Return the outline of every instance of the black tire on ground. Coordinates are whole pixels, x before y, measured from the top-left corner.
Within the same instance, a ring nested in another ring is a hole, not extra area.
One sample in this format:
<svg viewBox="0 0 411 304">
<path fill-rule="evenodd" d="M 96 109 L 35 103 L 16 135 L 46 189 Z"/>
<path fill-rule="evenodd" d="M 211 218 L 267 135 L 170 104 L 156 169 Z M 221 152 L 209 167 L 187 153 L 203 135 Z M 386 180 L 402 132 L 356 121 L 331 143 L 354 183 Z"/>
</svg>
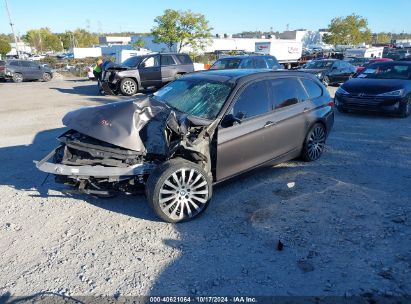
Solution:
<svg viewBox="0 0 411 304">
<path fill-rule="evenodd" d="M 120 91 L 123 95 L 130 96 L 135 95 L 138 91 L 138 85 L 136 81 L 134 79 L 130 78 L 125 78 L 121 80 L 120 85 Z"/>
<path fill-rule="evenodd" d="M 18 73 L 14 73 L 12 77 L 13 82 L 16 83 L 21 83 L 23 81 L 23 77 L 22 74 Z"/>
<path fill-rule="evenodd" d="M 401 105 L 401 112 L 400 117 L 405 118 L 407 118 L 411 113 L 411 97 L 409 97 L 406 102 Z"/>
<path fill-rule="evenodd" d="M 315 123 L 312 127 L 307 134 L 306 138 L 303 145 L 302 159 L 306 161 L 314 161 L 320 158 L 323 153 L 325 149 L 326 134 L 326 130 L 325 126 L 321 123 Z"/>
<path fill-rule="evenodd" d="M 146 186 L 146 195 L 149 205 L 155 212 L 158 217 L 167 222 L 174 223 L 186 221 L 198 216 L 204 212 L 208 206 L 212 195 L 212 182 L 208 174 L 198 165 L 184 159 L 173 159 L 160 164 L 149 176 Z"/>
<path fill-rule="evenodd" d="M 47 82 L 51 80 L 52 79 L 52 75 L 49 73 L 45 72 L 43 75 L 42 80 L 43 78 L 43 81 Z"/>
</svg>

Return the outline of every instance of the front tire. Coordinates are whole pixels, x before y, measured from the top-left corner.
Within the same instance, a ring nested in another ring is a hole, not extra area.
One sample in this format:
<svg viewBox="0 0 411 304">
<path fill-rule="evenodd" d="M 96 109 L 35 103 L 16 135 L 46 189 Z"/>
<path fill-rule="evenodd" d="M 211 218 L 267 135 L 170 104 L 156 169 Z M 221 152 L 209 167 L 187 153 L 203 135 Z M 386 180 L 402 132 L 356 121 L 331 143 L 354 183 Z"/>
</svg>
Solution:
<svg viewBox="0 0 411 304">
<path fill-rule="evenodd" d="M 325 126 L 321 123 L 316 123 L 310 130 L 307 135 L 303 147 L 302 158 L 306 161 L 314 161 L 320 158 L 324 151 L 325 150 L 326 132 Z"/>
<path fill-rule="evenodd" d="M 120 85 L 120 91 L 123 95 L 130 96 L 134 95 L 137 93 L 138 89 L 138 85 L 136 81 L 134 79 L 130 78 L 125 78 L 121 80 Z"/>
<path fill-rule="evenodd" d="M 167 222 L 174 223 L 190 220 L 204 212 L 208 206 L 212 195 L 212 182 L 208 174 L 198 165 L 183 159 L 175 159 L 165 162 L 157 167 L 151 174 L 148 179 L 146 186 L 146 196 L 149 204 L 159 218 Z"/>
<path fill-rule="evenodd" d="M 22 74 L 18 73 L 14 73 L 12 77 L 13 82 L 15 83 L 19 83 L 23 82 L 23 78 Z"/>
<path fill-rule="evenodd" d="M 52 75 L 51 74 L 46 72 L 47 73 L 44 73 L 42 78 L 44 82 L 47 82 L 51 80 L 52 79 Z"/>
</svg>

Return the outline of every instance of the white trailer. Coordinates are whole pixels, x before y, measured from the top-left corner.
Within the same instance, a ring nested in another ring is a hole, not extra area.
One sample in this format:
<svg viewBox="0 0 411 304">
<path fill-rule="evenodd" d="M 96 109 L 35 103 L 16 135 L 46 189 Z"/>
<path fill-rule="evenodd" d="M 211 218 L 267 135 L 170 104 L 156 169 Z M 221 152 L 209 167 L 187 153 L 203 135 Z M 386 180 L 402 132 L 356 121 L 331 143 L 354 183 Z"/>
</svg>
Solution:
<svg viewBox="0 0 411 304">
<path fill-rule="evenodd" d="M 91 48 L 73 48 L 73 54 L 75 59 L 80 59 L 90 57 L 100 57 L 102 56 L 102 52 L 100 47 L 95 47 Z"/>
<path fill-rule="evenodd" d="M 131 57 L 145 55 L 153 52 L 150 52 L 152 51 L 143 48 L 139 48 L 136 50 L 118 50 L 116 53 L 115 59 L 116 63 L 120 64 L 124 62 L 127 59 Z"/>
<path fill-rule="evenodd" d="M 255 42 L 255 52 L 262 54 L 275 56 L 279 62 L 287 68 L 298 65 L 298 61 L 302 55 L 302 43 L 294 40 L 287 40 L 273 40 L 267 41 Z"/>
<path fill-rule="evenodd" d="M 345 52 L 344 56 L 346 57 L 367 58 L 381 58 L 383 57 L 383 53 L 384 47 L 362 47 L 360 48 L 354 48 L 346 49 Z"/>
</svg>

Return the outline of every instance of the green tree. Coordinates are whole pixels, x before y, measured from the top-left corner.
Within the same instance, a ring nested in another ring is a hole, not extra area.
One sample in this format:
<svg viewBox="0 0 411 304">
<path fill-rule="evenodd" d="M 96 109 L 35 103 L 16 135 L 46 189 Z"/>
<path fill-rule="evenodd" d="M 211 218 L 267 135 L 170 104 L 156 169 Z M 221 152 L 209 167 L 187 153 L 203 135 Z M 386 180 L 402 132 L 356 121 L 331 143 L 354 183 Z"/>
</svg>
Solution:
<svg viewBox="0 0 411 304">
<path fill-rule="evenodd" d="M 144 48 L 145 44 L 144 40 L 142 38 L 138 38 L 138 40 L 133 44 L 134 48 Z"/>
<path fill-rule="evenodd" d="M 13 40 L 13 35 L 11 34 L 6 34 L 0 33 L 0 39 L 10 42 L 13 42 L 14 38 Z"/>
<path fill-rule="evenodd" d="M 10 42 L 2 37 L 0 37 L 0 55 L 3 57 L 8 53 L 12 50 L 11 49 Z"/>
<path fill-rule="evenodd" d="M 73 33 L 76 48 L 77 47 L 90 47 L 99 43 L 98 35 L 89 32 L 83 29 L 76 29 Z"/>
<path fill-rule="evenodd" d="M 62 46 L 59 37 L 55 34 L 51 32 L 49 28 L 41 28 L 39 29 L 35 29 L 29 30 L 23 38 L 27 42 L 32 46 L 39 52 L 50 51 L 58 51 L 62 50 Z"/>
<path fill-rule="evenodd" d="M 165 43 L 171 52 L 173 46 L 177 46 L 177 51 L 179 52 L 186 46 L 191 46 L 192 50 L 204 49 L 210 42 L 212 28 L 210 26 L 204 15 L 192 12 L 193 11 L 179 11 L 170 9 L 166 9 L 164 14 L 155 18 L 154 21 L 156 24 L 152 30 L 152 34 L 154 37 L 154 43 Z"/>
<path fill-rule="evenodd" d="M 370 43 L 372 39 L 372 35 L 370 30 L 368 27 L 368 23 L 367 19 L 355 14 L 344 17 L 333 18 L 329 26 L 329 30 L 330 34 L 324 35 L 323 40 L 326 43 L 337 45 L 339 44 L 344 45 L 355 45 L 363 42 Z"/>
<path fill-rule="evenodd" d="M 391 35 L 388 33 L 380 33 L 376 34 L 376 43 L 382 43 L 380 44 L 389 43 L 391 42 Z"/>
</svg>

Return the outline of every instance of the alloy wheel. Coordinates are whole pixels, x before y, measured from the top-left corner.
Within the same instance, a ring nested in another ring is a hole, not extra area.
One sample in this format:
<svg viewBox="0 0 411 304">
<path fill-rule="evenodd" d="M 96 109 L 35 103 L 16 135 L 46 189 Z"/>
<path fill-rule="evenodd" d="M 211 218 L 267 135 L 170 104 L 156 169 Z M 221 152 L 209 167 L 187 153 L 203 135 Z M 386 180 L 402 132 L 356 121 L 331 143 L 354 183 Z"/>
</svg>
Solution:
<svg viewBox="0 0 411 304">
<path fill-rule="evenodd" d="M 122 87 L 123 91 L 127 93 L 127 94 L 131 94 L 135 93 L 136 89 L 135 83 L 131 81 L 125 81 L 124 83 L 123 81 Z"/>
<path fill-rule="evenodd" d="M 181 220 L 193 217 L 201 212 L 206 207 L 209 196 L 209 192 L 207 180 L 201 173 L 194 169 L 190 168 L 183 168 L 171 174 L 164 182 L 160 189 L 159 196 L 160 209 L 169 217 L 174 220 Z"/>
<path fill-rule="evenodd" d="M 43 80 L 47 82 L 51 80 L 51 75 L 48 73 L 44 73 L 43 78 Z"/>
<path fill-rule="evenodd" d="M 16 74 L 13 75 L 13 81 L 16 82 L 22 82 L 23 78 L 21 74 L 16 73 Z"/>
<path fill-rule="evenodd" d="M 326 136 L 324 128 L 322 125 L 317 125 L 312 131 L 309 136 L 307 147 L 307 153 L 310 158 L 310 159 L 315 160 L 319 158 L 323 152 L 325 148 L 325 144 Z"/>
</svg>

